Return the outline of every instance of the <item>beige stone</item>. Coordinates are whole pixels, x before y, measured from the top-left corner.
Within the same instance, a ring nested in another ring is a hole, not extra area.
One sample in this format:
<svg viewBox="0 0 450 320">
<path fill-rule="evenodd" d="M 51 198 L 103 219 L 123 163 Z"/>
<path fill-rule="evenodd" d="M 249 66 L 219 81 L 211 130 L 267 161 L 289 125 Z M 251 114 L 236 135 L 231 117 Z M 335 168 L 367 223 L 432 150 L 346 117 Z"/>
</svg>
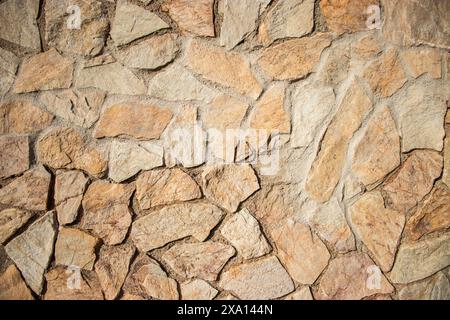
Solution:
<svg viewBox="0 0 450 320">
<path fill-rule="evenodd" d="M 257 61 L 257 64 L 268 77 L 274 80 L 294 80 L 303 78 L 312 72 L 319 61 L 323 50 L 331 44 L 331 35 L 320 33 L 315 36 L 289 40 L 270 47 L 264 50 Z"/>
<path fill-rule="evenodd" d="M 388 206 L 401 212 L 407 211 L 417 205 L 423 198 L 427 194 L 431 191 L 435 180 L 441 175 L 442 169 L 442 157 L 437 152 L 424 150 L 416 150 L 410 154 L 397 173 L 388 180 L 383 187 L 385 193 Z"/>
<path fill-rule="evenodd" d="M 221 94 L 214 99 L 205 109 L 202 115 L 203 124 L 208 129 L 216 129 L 225 134 L 227 129 L 239 129 L 249 107 L 248 104 L 228 95 Z"/>
<path fill-rule="evenodd" d="M 7 185 L 0 189 L 0 203 L 5 205 L 17 207 L 32 211 L 45 211 L 47 208 L 48 192 L 49 192 L 51 176 L 41 165 L 26 172 L 21 176 L 17 178 Z"/>
<path fill-rule="evenodd" d="M 69 266 L 74 266 L 81 269 L 92 270 L 93 268 L 96 257 L 95 249 L 98 244 L 98 239 L 80 230 L 71 228 L 60 228 L 55 246 L 55 261 L 56 265 Z"/>
<path fill-rule="evenodd" d="M 390 49 L 384 53 L 376 60 L 371 63 L 364 71 L 363 76 L 369 83 L 374 93 L 384 98 L 392 96 L 395 93 L 406 83 L 407 79 L 400 62 L 397 51 L 394 49 Z"/>
<path fill-rule="evenodd" d="M 148 171 L 140 174 L 136 182 L 136 198 L 138 199 L 141 209 L 146 210 L 157 206 L 173 204 L 173 203 L 187 201 L 201 198 L 202 194 L 200 189 L 196 182 L 186 173 L 180 169 L 176 168 L 174 169 L 165 169 Z"/>
<path fill-rule="evenodd" d="M 30 219 L 33 215 L 32 213 L 12 208 L 13 209 L 7 209 L 0 211 L 0 244 L 5 243 L 9 238 L 15 234 L 15 232 L 25 225 Z"/>
<path fill-rule="evenodd" d="M 4 301 L 5 300 L 35 300 L 30 290 L 22 278 L 20 273 L 14 265 L 10 265 L 0 276 L 0 300 Z"/>
<path fill-rule="evenodd" d="M 217 296 L 218 292 L 215 288 L 205 281 L 200 279 L 196 279 L 180 284 L 180 288 L 182 300 L 213 300 Z"/>
<path fill-rule="evenodd" d="M 398 291 L 398 296 L 399 300 L 450 300 L 450 286 L 448 278 L 441 271 L 434 276 L 420 282 L 410 284 Z"/>
<path fill-rule="evenodd" d="M 14 93 L 21 93 L 32 92 L 42 90 L 49 90 L 54 89 L 69 88 L 72 84 L 74 65 L 74 61 L 70 58 L 64 57 L 54 49 L 50 49 L 50 50 L 30 57 L 24 60 L 21 66 L 13 89 Z"/>
<path fill-rule="evenodd" d="M 312 295 L 310 287 L 305 287 L 301 288 L 284 298 L 284 300 L 299 300 L 303 301 L 308 300 L 314 300 Z"/>
<path fill-rule="evenodd" d="M 379 42 L 375 36 L 373 35 L 366 35 L 356 41 L 352 46 L 352 52 L 360 59 L 369 59 L 374 57 L 379 54 L 382 50 Z"/>
<path fill-rule="evenodd" d="M 255 192 L 259 189 L 259 183 L 256 175 L 250 164 L 231 164 L 229 165 L 219 165 L 207 167 L 202 174 L 203 189 L 205 196 L 228 211 L 234 212 L 238 209 L 239 205 Z"/>
<path fill-rule="evenodd" d="M 191 33 L 200 36 L 215 37 L 214 24 L 214 0 L 198 0 L 194 2 L 187 0 L 168 0 L 163 4 L 162 9 L 168 13 L 170 17 L 174 20 L 183 33 Z"/>
<path fill-rule="evenodd" d="M 426 73 L 430 74 L 431 78 L 437 79 L 441 78 L 441 54 L 439 50 L 428 48 L 423 48 L 419 49 L 409 49 L 405 51 L 402 51 L 400 55 L 409 70 L 410 74 L 415 78 L 417 78 L 422 75 Z"/>
<path fill-rule="evenodd" d="M 346 255 L 338 257 L 332 260 L 321 278 L 316 291 L 314 293 L 314 297 L 319 300 L 357 300 L 377 294 L 386 294 L 391 293 L 395 290 L 371 259 L 365 253 L 351 253 Z"/>
<path fill-rule="evenodd" d="M 81 224 L 82 228 L 93 231 L 97 235 L 108 245 L 114 245 L 122 243 L 126 236 L 132 221 L 131 213 L 129 207 L 130 198 L 135 189 L 134 184 L 115 184 L 102 181 L 96 181 L 90 185 L 84 196 L 83 203 L 84 214 Z"/>
<path fill-rule="evenodd" d="M 94 136 L 97 138 L 110 137 L 119 137 L 121 136 L 132 137 L 139 140 L 145 140 L 158 139 L 172 118 L 172 111 L 166 108 L 162 108 L 149 103 L 130 103 L 124 102 L 124 103 L 112 105 L 105 110 L 101 116 L 95 130 Z"/>
<path fill-rule="evenodd" d="M 337 43 L 332 45 L 328 50 L 326 57 L 320 65 L 317 71 L 318 76 L 318 80 L 325 85 L 332 86 L 337 86 L 343 83 L 348 77 L 350 72 L 351 66 L 351 49 L 349 41 Z"/>
<path fill-rule="evenodd" d="M 204 79 L 212 82 L 224 87 L 230 88 L 239 93 L 254 99 L 258 98 L 262 90 L 261 84 L 256 79 L 251 70 L 249 65 L 239 53 L 233 52 L 227 52 L 218 47 L 209 45 L 205 42 L 198 40 L 192 40 L 186 51 L 185 63 L 187 67 Z"/>
<path fill-rule="evenodd" d="M 209 204 L 199 203 L 185 203 L 166 207 L 134 221 L 130 236 L 134 243 L 140 251 L 149 251 L 163 246 L 170 242 L 190 236 L 192 236 L 199 241 L 204 241 L 209 236 L 210 232 L 219 222 L 223 216 L 223 212 L 218 208 Z"/>
<path fill-rule="evenodd" d="M 321 143 L 320 150 L 312 167 L 306 182 L 306 189 L 309 194 L 314 200 L 322 203 L 329 200 L 340 178 L 344 162 L 348 147 L 348 143 L 357 129 L 359 128 L 364 117 L 372 108 L 372 104 L 362 88 L 355 80 L 350 86 L 341 102 L 338 110 L 327 130 Z"/>
<path fill-rule="evenodd" d="M 444 145 L 444 166 L 442 180 L 446 185 L 450 187 L 450 134 L 445 138 Z"/>
<path fill-rule="evenodd" d="M 397 131 L 395 122 L 388 107 L 383 107 L 375 112 L 371 118 L 360 139 L 357 143 L 352 161 L 352 172 L 363 184 L 370 185 L 382 179 L 388 174 L 400 165 L 400 139 Z"/>
<path fill-rule="evenodd" d="M 384 199 L 378 191 L 365 194 L 350 207 L 349 211 L 352 224 L 357 235 L 371 252 L 383 271 L 389 271 L 392 267 L 405 223 L 405 218 L 404 214 L 385 208 L 384 203 Z"/>
<path fill-rule="evenodd" d="M 28 137 L 24 136 L 0 136 L 0 147 L 1 151 L 0 158 L 0 178 L 4 178 L 20 174 L 25 171 L 29 169 L 30 163 L 30 158 L 29 141 Z"/>
<path fill-rule="evenodd" d="M 9 90 L 13 84 L 15 79 L 15 76 L 20 60 L 16 55 L 0 47 L 0 97 L 4 96 Z"/>
<path fill-rule="evenodd" d="M 12 240 L 5 246 L 5 250 L 9 257 L 14 263 L 20 271 L 24 279 L 28 285 L 35 293 L 39 295 L 43 289 L 44 281 L 44 274 L 50 262 L 51 257 L 53 253 L 54 243 L 56 235 L 56 223 L 53 212 L 49 212 L 44 216 L 36 221 L 24 232 Z"/>
<path fill-rule="evenodd" d="M 231 267 L 231 268 L 222 274 L 219 285 L 224 289 L 230 291 L 239 298 L 245 300 L 265 300 L 274 299 L 286 295 L 294 290 L 294 285 L 289 275 L 280 263 L 276 257 L 272 256 L 260 260 Z"/>
<path fill-rule="evenodd" d="M 103 246 L 100 251 L 98 259 L 95 264 L 95 271 L 97 275 L 105 297 L 105 299 L 110 300 L 117 298 L 128 273 L 131 260 L 135 252 L 135 248 L 127 244 L 119 246 Z"/>
</svg>

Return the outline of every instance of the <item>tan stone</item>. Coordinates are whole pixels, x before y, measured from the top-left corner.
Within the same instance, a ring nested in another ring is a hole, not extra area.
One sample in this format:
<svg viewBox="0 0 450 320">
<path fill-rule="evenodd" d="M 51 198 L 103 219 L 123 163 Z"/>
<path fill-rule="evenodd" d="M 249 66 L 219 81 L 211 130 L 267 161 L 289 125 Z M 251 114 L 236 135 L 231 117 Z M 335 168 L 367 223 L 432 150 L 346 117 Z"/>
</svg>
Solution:
<svg viewBox="0 0 450 320">
<path fill-rule="evenodd" d="M 187 49 L 185 62 L 187 67 L 207 81 L 210 81 L 224 87 L 230 88 L 243 95 L 248 96 L 254 99 L 258 98 L 262 90 L 261 84 L 257 81 L 252 72 L 249 65 L 238 52 L 227 52 L 218 47 L 209 45 L 205 42 L 198 40 L 192 40 Z"/>
<path fill-rule="evenodd" d="M 444 145 L 444 166 L 442 180 L 449 188 L 450 186 L 450 134 L 445 138 Z M 450 112 L 447 113 L 450 114 Z"/>
<path fill-rule="evenodd" d="M 114 300 L 118 295 L 120 291 L 128 273 L 131 260 L 135 252 L 135 248 L 127 244 L 119 246 L 103 246 L 100 251 L 99 257 L 95 264 L 95 270 L 97 275 L 106 300 Z"/>
<path fill-rule="evenodd" d="M 50 50 L 33 56 L 24 60 L 21 66 L 13 89 L 14 93 L 21 93 L 32 92 L 42 90 L 47 90 L 65 88 L 71 87 L 74 67 L 74 61 L 70 58 L 63 57 L 54 49 L 50 49 Z"/>
<path fill-rule="evenodd" d="M 313 71 L 320 58 L 322 51 L 331 44 L 331 36 L 328 34 L 319 34 L 315 36 L 289 40 L 270 47 L 263 51 L 257 62 L 257 64 L 267 76 L 274 80 L 294 80 L 303 78 Z"/>
<path fill-rule="evenodd" d="M 10 265 L 0 276 L 0 300 L 35 300 L 30 290 L 22 278 L 20 273 L 14 265 Z"/>
<path fill-rule="evenodd" d="M 213 300 L 217 296 L 218 292 L 215 288 L 205 281 L 200 279 L 196 279 L 180 284 L 180 288 L 182 300 Z"/>
<path fill-rule="evenodd" d="M 58 171 L 56 175 L 55 184 L 55 193 L 54 197 L 56 210 L 59 224 L 64 225 L 73 223 L 77 218 L 83 195 L 87 185 L 88 180 L 82 172 L 76 171 Z"/>
<path fill-rule="evenodd" d="M 158 139 L 172 118 L 172 111 L 166 108 L 161 108 L 152 104 L 144 103 L 123 103 L 113 105 L 107 108 L 103 113 L 96 127 L 94 135 L 96 138 L 124 136 L 131 137 L 141 140 L 145 140 Z"/>
<path fill-rule="evenodd" d="M 168 0 L 163 4 L 162 9 L 168 13 L 171 18 L 175 21 L 183 33 L 191 33 L 200 36 L 215 37 L 214 24 L 214 0 L 198 0 L 194 2 L 187 0 Z"/>
<path fill-rule="evenodd" d="M 186 173 L 180 169 L 176 168 L 174 169 L 165 169 L 148 171 L 140 174 L 136 182 L 136 198 L 138 199 L 141 209 L 145 210 L 162 205 L 168 205 L 177 202 L 187 201 L 197 199 L 202 196 L 200 189 L 196 182 Z"/>
<path fill-rule="evenodd" d="M 260 260 L 231 267 L 231 268 L 222 274 L 219 286 L 224 289 L 230 291 L 239 298 L 245 300 L 263 300 L 274 299 L 286 295 L 294 290 L 294 285 L 289 275 L 280 263 L 276 257 L 272 256 Z"/>
<path fill-rule="evenodd" d="M 198 278 L 211 281 L 216 280 L 218 275 L 228 261 L 235 253 L 235 249 L 231 246 L 220 243 L 218 242 L 209 241 L 202 243 L 194 243 L 176 244 L 163 254 L 162 258 L 165 263 L 179 275 L 185 278 Z"/>
<path fill-rule="evenodd" d="M 434 276 L 420 282 L 410 284 L 398 291 L 398 296 L 399 300 L 450 300 L 450 286 L 448 278 L 441 271 Z"/>
<path fill-rule="evenodd" d="M 422 48 L 420 49 L 409 49 L 405 51 L 402 51 L 400 55 L 409 70 L 410 74 L 415 78 L 417 78 L 422 75 L 426 73 L 430 74 L 431 77 L 435 79 L 441 79 L 441 54 L 439 50 L 428 48 Z"/>
<path fill-rule="evenodd" d="M 21 176 L 17 178 L 7 185 L 0 189 L 0 203 L 6 205 L 17 207 L 32 211 L 45 211 L 47 207 L 48 194 L 50 185 L 51 176 L 41 165 L 26 172 Z"/>
<path fill-rule="evenodd" d="M 329 48 L 326 58 L 324 58 L 324 63 L 322 63 L 317 71 L 318 76 L 318 80 L 324 84 L 330 86 L 337 86 L 341 84 L 348 78 L 351 65 L 351 48 L 349 42 L 345 41 L 346 42 L 342 42 L 334 44 Z"/>
<path fill-rule="evenodd" d="M 202 174 L 203 189 L 206 197 L 222 207 L 229 211 L 234 212 L 238 209 L 239 205 L 255 192 L 259 189 L 259 183 L 256 175 L 251 165 L 247 164 L 231 164 L 229 165 L 219 165 L 207 167 Z"/>
<path fill-rule="evenodd" d="M 236 129 L 240 127 L 243 120 L 249 107 L 248 104 L 228 95 L 221 94 L 214 99 L 205 109 L 202 116 L 204 126 L 208 129 L 216 129 L 225 133 L 226 129 Z"/>
<path fill-rule="evenodd" d="M 4 178 L 12 176 L 17 175 L 29 169 L 30 163 L 30 158 L 29 141 L 28 137 L 24 136 L 0 136 L 0 178 Z"/>
<path fill-rule="evenodd" d="M 275 229 L 270 231 L 272 237 L 278 252 L 278 256 L 292 278 L 302 284 L 313 284 L 328 264 L 330 256 L 327 248 L 318 236 L 313 233 L 308 226 L 292 220 L 287 220 L 283 223 L 280 223 Z"/>
<path fill-rule="evenodd" d="M 47 289 L 42 299 L 47 300 L 103 300 L 103 297 L 99 281 L 96 275 L 93 271 L 85 271 L 73 270 L 63 267 L 58 267 L 47 272 L 46 276 L 47 284 Z M 73 281 L 74 276 L 79 278 L 79 282 Z"/>
<path fill-rule="evenodd" d="M 405 223 L 405 218 L 404 214 L 385 208 L 384 203 L 384 199 L 378 191 L 365 194 L 350 207 L 349 211 L 352 224 L 357 235 L 371 252 L 383 271 L 389 271 L 392 267 Z"/>
<path fill-rule="evenodd" d="M 374 93 L 384 98 L 392 96 L 395 93 L 405 84 L 407 80 L 396 51 L 395 49 L 390 49 L 384 53 L 376 60 L 371 63 L 364 71 L 363 76 L 369 83 Z"/>
<path fill-rule="evenodd" d="M 349 32 L 366 31 L 368 28 L 366 24 L 369 18 L 368 8 L 372 5 L 379 6 L 379 0 L 361 0 L 357 1 L 347 0 L 320 0 L 320 9 L 325 18 L 328 29 L 334 32 L 339 33 Z"/>
<path fill-rule="evenodd" d="M 48 112 L 44 111 L 28 100 L 15 100 L 0 105 L 0 133 L 23 134 L 34 134 L 50 125 L 54 117 Z"/>
<path fill-rule="evenodd" d="M 388 107 L 383 107 L 375 112 L 371 118 L 360 139 L 357 143 L 352 162 L 352 170 L 355 176 L 365 185 L 370 185 L 382 179 L 393 170 L 400 165 L 400 139 L 397 131 L 395 122 Z"/>
<path fill-rule="evenodd" d="M 374 57 L 382 51 L 380 44 L 376 38 L 372 35 L 367 35 L 357 40 L 352 46 L 352 52 L 355 53 L 358 58 L 363 59 L 369 59 Z"/>
<path fill-rule="evenodd" d="M 430 238 L 414 242 L 407 242 L 400 245 L 393 268 L 389 275 L 390 280 L 394 283 L 400 283 L 402 284 L 409 283 L 423 279 L 450 265 L 450 234 L 448 232 L 434 238 Z"/>
<path fill-rule="evenodd" d="M 299 300 L 303 301 L 308 300 L 314 300 L 311 293 L 311 289 L 308 287 L 304 287 L 300 289 L 299 289 L 291 294 L 284 298 L 284 300 Z"/>
<path fill-rule="evenodd" d="M 271 133 L 275 132 L 282 133 L 290 133 L 291 126 L 289 113 L 285 111 L 285 87 L 282 85 L 275 85 L 268 89 L 257 103 L 253 112 L 253 114 L 250 120 L 250 126 L 255 129 L 263 129 L 268 131 Z"/>
<path fill-rule="evenodd" d="M 102 238 L 105 243 L 109 245 L 114 245 L 122 243 L 126 236 L 132 220 L 131 213 L 129 207 L 130 198 L 135 189 L 134 184 L 114 184 L 101 181 L 96 181 L 90 185 L 84 196 L 83 203 L 84 214 L 82 221 L 82 228 L 93 231 L 97 235 Z"/>
<path fill-rule="evenodd" d="M 372 104 L 362 88 L 355 80 L 348 89 L 333 120 L 329 126 L 321 143 L 320 150 L 312 167 L 306 182 L 306 190 L 314 200 L 322 203 L 329 200 L 340 178 L 344 162 L 348 147 L 348 143 L 357 129 L 359 128 L 364 117 L 372 108 Z"/>
<path fill-rule="evenodd" d="M 14 82 L 16 73 L 20 60 L 16 55 L 0 47 L 0 97 L 4 96 L 10 89 Z"/>
<path fill-rule="evenodd" d="M 37 154 L 40 161 L 44 164 L 56 169 L 77 169 L 82 170 L 95 177 L 101 176 L 107 170 L 107 162 L 104 158 L 103 154 L 83 137 L 79 132 L 71 128 L 60 127 L 56 127 L 47 132 L 37 143 Z"/>
<path fill-rule="evenodd" d="M 1 211 L 0 212 L 0 244 L 4 243 L 18 230 L 28 222 L 33 215 L 32 213 L 16 209 L 6 209 Z"/>
<path fill-rule="evenodd" d="M 411 153 L 397 173 L 388 180 L 383 187 L 385 193 L 388 206 L 401 212 L 407 211 L 417 205 L 423 198 L 427 194 L 431 191 L 435 180 L 439 177 L 442 171 L 442 158 L 437 152 L 424 150 L 418 150 Z"/>
<path fill-rule="evenodd" d="M 24 232 L 12 240 L 5 246 L 5 250 L 9 257 L 14 263 L 20 271 L 24 279 L 28 285 L 35 293 L 39 295 L 43 289 L 44 281 L 44 274 L 50 262 L 51 257 L 53 253 L 54 243 L 56 235 L 56 223 L 53 212 L 49 212 L 44 216 L 36 221 Z"/>
<path fill-rule="evenodd" d="M 392 293 L 394 289 L 371 259 L 365 253 L 351 253 L 346 255 L 338 257 L 332 260 L 321 278 L 316 291 L 314 293 L 314 297 L 319 300 L 357 300 L 377 294 L 385 294 Z"/>
</svg>

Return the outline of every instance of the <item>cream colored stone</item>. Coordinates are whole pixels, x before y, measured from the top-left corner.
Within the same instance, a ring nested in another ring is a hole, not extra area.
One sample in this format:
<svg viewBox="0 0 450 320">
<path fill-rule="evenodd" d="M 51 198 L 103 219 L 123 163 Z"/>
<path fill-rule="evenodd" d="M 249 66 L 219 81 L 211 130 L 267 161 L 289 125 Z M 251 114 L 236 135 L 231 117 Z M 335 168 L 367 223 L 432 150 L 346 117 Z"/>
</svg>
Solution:
<svg viewBox="0 0 450 320">
<path fill-rule="evenodd" d="M 2 151 L 0 154 L 0 178 L 4 178 L 20 174 L 25 171 L 29 169 L 30 163 L 30 158 L 29 141 L 28 137 L 24 136 L 0 136 L 0 150 Z"/>
<path fill-rule="evenodd" d="M 10 265 L 0 276 L 0 300 L 35 300 L 30 290 L 22 278 L 20 273 L 14 265 Z"/>
<path fill-rule="evenodd" d="M 398 291 L 398 296 L 399 300 L 450 300 L 450 286 L 448 278 L 441 271 L 434 276 L 420 282 L 410 284 Z"/>
<path fill-rule="evenodd" d="M 16 55 L 0 47 L 0 97 L 4 96 L 9 90 L 13 84 L 15 79 L 15 76 L 20 60 Z"/>
<path fill-rule="evenodd" d="M 249 107 L 248 104 L 228 95 L 221 94 L 214 99 L 205 109 L 202 115 L 203 124 L 208 129 L 216 129 L 225 134 L 227 129 L 236 129 L 240 128 L 242 121 L 243 121 Z"/>
<path fill-rule="evenodd" d="M 13 209 L 7 209 L 0 211 L 0 244 L 5 243 L 9 238 L 15 234 L 15 232 L 25 225 L 30 219 L 33 215 L 32 213 L 12 208 Z"/>
<path fill-rule="evenodd" d="M 422 75 L 426 73 L 430 74 L 432 78 L 437 79 L 441 78 L 441 54 L 439 50 L 427 48 L 422 48 L 417 50 L 415 49 L 409 49 L 405 51 L 402 51 L 400 55 L 404 62 L 405 62 L 410 73 L 415 79 Z"/>
<path fill-rule="evenodd" d="M 444 143 L 444 166 L 442 180 L 446 185 L 450 187 L 450 130 L 448 130 L 449 133 L 446 137 Z M 447 113 L 450 114 L 450 112 Z"/>
<path fill-rule="evenodd" d="M 293 293 L 284 298 L 284 300 L 299 300 L 303 301 L 310 300 L 314 300 L 311 293 L 311 289 L 308 287 L 304 287 L 300 289 L 299 289 Z"/>
<path fill-rule="evenodd" d="M 180 288 L 182 300 L 213 300 L 217 296 L 218 292 L 215 288 L 205 281 L 200 279 L 196 279 L 180 284 Z"/>
<path fill-rule="evenodd" d="M 352 46 L 352 52 L 356 54 L 356 56 L 360 59 L 369 59 L 374 57 L 382 51 L 379 41 L 377 40 L 375 36 L 371 35 L 366 35 L 359 39 Z"/>
<path fill-rule="evenodd" d="M 342 84 L 349 76 L 351 68 L 351 56 L 351 47 L 348 41 L 337 43 L 329 48 L 326 56 L 317 71 L 318 80 L 325 85 L 332 86 L 338 86 Z"/>
</svg>

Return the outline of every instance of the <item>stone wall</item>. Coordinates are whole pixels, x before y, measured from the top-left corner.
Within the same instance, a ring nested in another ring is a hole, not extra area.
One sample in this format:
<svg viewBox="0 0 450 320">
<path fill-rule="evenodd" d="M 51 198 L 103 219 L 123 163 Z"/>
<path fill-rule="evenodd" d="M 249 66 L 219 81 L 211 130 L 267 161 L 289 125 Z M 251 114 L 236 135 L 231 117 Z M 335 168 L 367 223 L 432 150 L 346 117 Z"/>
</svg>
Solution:
<svg viewBox="0 0 450 320">
<path fill-rule="evenodd" d="M 450 251 L 450 138 L 450 115 L 447 111 L 450 91 L 450 1 L 443 0 L 118 0 L 0 0 L 0 299 L 450 299 L 449 279 Z"/>
</svg>

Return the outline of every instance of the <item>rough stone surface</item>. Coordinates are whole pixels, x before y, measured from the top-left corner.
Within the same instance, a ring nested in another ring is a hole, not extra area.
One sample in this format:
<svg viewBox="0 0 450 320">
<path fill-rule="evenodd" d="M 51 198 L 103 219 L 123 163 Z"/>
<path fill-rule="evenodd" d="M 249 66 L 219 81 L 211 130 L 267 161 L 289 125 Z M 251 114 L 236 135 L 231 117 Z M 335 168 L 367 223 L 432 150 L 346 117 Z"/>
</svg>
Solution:
<svg viewBox="0 0 450 320">
<path fill-rule="evenodd" d="M 217 296 L 218 292 L 215 288 L 205 281 L 200 279 L 196 279 L 183 283 L 180 286 L 181 296 L 183 300 L 212 300 Z"/>
<path fill-rule="evenodd" d="M 366 35 L 361 38 L 355 43 L 352 46 L 352 53 L 356 54 L 357 57 L 361 59 L 367 59 L 375 57 L 378 54 L 382 51 L 380 44 L 376 37 L 372 35 Z"/>
<path fill-rule="evenodd" d="M 450 134 L 446 136 L 444 144 L 444 167 L 442 180 L 446 185 L 450 187 Z M 448 133 L 450 130 L 447 130 Z"/>
<path fill-rule="evenodd" d="M 4 178 L 12 176 L 17 175 L 29 169 L 30 163 L 30 158 L 29 141 L 28 137 L 24 136 L 0 136 L 0 148 L 2 151 L 0 155 L 0 178 Z"/>
<path fill-rule="evenodd" d="M 420 282 L 410 284 L 399 291 L 398 296 L 400 300 L 450 300 L 450 286 L 448 278 L 446 277 L 444 273 L 440 272 L 431 278 Z"/>
<path fill-rule="evenodd" d="M 300 289 L 299 289 L 291 294 L 284 298 L 284 300 L 303 300 L 301 301 L 310 300 L 314 300 L 312 295 L 311 293 L 311 289 L 308 287 L 304 287 Z"/>
<path fill-rule="evenodd" d="M 412 76 L 416 78 L 426 73 L 430 74 L 431 78 L 437 79 L 441 78 L 441 54 L 438 50 L 434 49 L 427 48 L 423 48 L 418 50 L 410 49 L 402 52 L 401 57 L 406 64 L 409 71 Z"/>
<path fill-rule="evenodd" d="M 0 300 L 35 300 L 30 290 L 22 278 L 20 273 L 14 265 L 10 265 L 0 277 Z"/>
<path fill-rule="evenodd" d="M 249 107 L 248 104 L 228 95 L 219 95 L 207 106 L 202 115 L 203 125 L 208 129 L 214 129 L 219 130 L 224 133 L 228 129 L 238 129 L 243 121 Z"/>
<path fill-rule="evenodd" d="M 10 89 L 14 82 L 16 73 L 20 60 L 16 55 L 0 47 L 0 97 L 4 96 Z"/>
<path fill-rule="evenodd" d="M 6 242 L 12 235 L 29 221 L 33 214 L 28 212 L 16 209 L 7 209 L 0 211 L 0 243 L 2 244 Z"/>
</svg>

